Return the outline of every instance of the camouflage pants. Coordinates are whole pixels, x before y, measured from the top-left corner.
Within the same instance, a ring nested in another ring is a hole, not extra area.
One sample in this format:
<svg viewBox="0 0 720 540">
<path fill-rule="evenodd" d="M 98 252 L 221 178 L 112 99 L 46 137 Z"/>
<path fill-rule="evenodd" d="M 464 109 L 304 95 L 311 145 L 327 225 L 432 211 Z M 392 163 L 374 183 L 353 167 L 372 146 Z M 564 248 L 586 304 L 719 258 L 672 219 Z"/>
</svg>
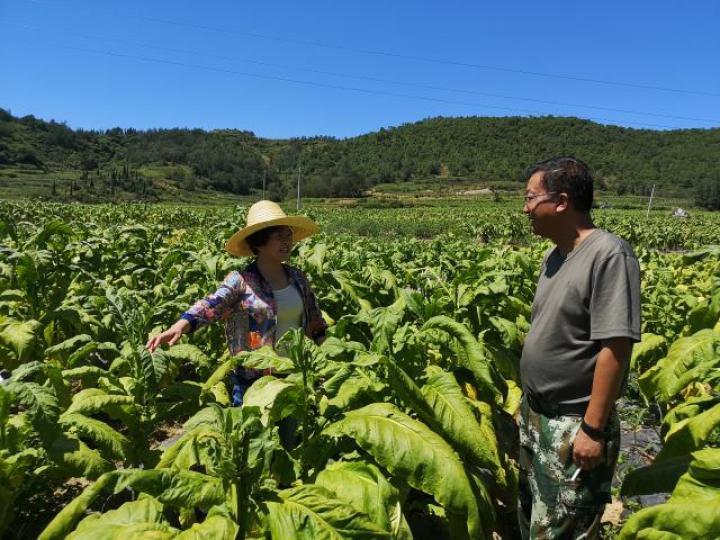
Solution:
<svg viewBox="0 0 720 540">
<path fill-rule="evenodd" d="M 519 524 L 523 540 L 590 539 L 599 537 L 600 523 L 605 504 L 610 501 L 610 488 L 619 451 L 620 428 L 617 414 L 613 411 L 608 422 L 608 434 L 602 463 L 590 471 L 581 471 L 576 479 L 571 480 L 577 468 L 572 459 L 572 445 L 582 419 L 578 416 L 547 417 L 532 410 L 523 398 L 519 423 L 520 447 Z"/>
</svg>

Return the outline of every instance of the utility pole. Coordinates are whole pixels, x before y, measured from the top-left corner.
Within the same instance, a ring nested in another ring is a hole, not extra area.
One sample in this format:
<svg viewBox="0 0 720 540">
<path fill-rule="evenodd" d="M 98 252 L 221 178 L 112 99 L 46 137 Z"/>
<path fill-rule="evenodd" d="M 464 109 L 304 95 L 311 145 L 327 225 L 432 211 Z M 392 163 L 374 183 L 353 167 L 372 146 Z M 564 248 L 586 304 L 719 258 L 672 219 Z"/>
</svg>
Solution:
<svg viewBox="0 0 720 540">
<path fill-rule="evenodd" d="M 265 200 L 266 186 L 267 174 L 267 170 L 265 170 L 264 173 L 263 180 L 262 195 L 262 199 Z"/>
<path fill-rule="evenodd" d="M 301 173 L 301 169 L 302 168 L 298 167 L 297 178 L 297 194 L 296 207 L 296 211 L 300 211 L 300 193 Z"/>
<path fill-rule="evenodd" d="M 649 215 L 651 207 L 653 200 L 655 188 L 655 184 L 653 184 L 646 214 L 646 219 L 649 218 Z"/>
</svg>

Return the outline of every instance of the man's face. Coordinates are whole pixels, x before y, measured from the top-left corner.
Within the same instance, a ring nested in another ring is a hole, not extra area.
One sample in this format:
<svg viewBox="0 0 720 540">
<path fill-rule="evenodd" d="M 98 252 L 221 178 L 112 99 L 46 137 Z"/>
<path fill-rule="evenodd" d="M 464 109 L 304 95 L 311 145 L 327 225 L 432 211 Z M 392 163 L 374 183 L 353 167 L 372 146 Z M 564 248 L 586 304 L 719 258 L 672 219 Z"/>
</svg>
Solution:
<svg viewBox="0 0 720 540">
<path fill-rule="evenodd" d="M 523 212 L 527 215 L 530 220 L 533 233 L 545 237 L 549 237 L 554 222 L 557 215 L 556 208 L 557 204 L 556 193 L 548 192 L 542 182 L 543 172 L 537 172 L 530 177 L 527 185 Z"/>
</svg>

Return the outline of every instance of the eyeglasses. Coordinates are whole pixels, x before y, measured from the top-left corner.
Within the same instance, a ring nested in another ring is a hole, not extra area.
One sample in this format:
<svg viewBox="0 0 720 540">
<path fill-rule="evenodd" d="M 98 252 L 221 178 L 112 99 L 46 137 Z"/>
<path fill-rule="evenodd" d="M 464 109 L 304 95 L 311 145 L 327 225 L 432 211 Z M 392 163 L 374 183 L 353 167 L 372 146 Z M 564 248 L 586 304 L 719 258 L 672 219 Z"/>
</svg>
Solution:
<svg viewBox="0 0 720 540">
<path fill-rule="evenodd" d="M 524 198 L 525 204 L 530 204 L 534 201 L 542 197 L 551 196 L 557 193 L 557 192 L 552 191 L 554 192 L 549 192 L 542 194 L 534 194 L 526 195 Z M 539 200 L 538 203 L 540 202 L 544 202 L 543 200 Z M 544 200 L 548 200 L 550 199 L 546 199 Z"/>
</svg>

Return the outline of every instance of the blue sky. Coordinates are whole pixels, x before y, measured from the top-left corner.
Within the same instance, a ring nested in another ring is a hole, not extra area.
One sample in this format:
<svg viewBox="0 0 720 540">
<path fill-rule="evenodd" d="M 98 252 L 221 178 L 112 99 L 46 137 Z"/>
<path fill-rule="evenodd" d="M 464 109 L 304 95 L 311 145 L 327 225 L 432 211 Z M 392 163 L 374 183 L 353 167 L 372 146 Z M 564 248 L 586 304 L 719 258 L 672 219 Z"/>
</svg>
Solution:
<svg viewBox="0 0 720 540">
<path fill-rule="evenodd" d="M 30 114 L 85 129 L 194 127 L 247 129 L 266 137 L 327 135 L 346 137 L 435 116 L 471 116 L 544 115 L 577 116 L 608 124 L 655 129 L 720 127 L 720 3 L 715 1 L 494 2 L 420 1 L 311 2 L 152 1 L 0 0 L 0 106 L 18 115 Z"/>
</svg>

